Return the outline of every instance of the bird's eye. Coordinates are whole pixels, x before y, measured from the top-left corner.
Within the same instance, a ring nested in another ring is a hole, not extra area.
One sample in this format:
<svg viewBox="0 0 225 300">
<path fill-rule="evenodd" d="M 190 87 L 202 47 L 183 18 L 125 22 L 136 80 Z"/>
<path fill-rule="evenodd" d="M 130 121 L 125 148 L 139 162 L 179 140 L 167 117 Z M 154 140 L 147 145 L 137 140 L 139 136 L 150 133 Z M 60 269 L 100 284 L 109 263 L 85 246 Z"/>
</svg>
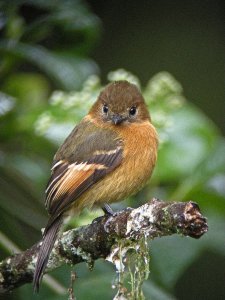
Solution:
<svg viewBox="0 0 225 300">
<path fill-rule="evenodd" d="M 130 108 L 129 113 L 132 117 L 133 116 L 136 114 L 137 110 L 138 109 L 134 106 Z"/>
<path fill-rule="evenodd" d="M 109 109 L 108 110 L 108 106 L 105 104 L 104 104 L 102 109 L 103 111 L 103 113 L 107 114 Z"/>
</svg>

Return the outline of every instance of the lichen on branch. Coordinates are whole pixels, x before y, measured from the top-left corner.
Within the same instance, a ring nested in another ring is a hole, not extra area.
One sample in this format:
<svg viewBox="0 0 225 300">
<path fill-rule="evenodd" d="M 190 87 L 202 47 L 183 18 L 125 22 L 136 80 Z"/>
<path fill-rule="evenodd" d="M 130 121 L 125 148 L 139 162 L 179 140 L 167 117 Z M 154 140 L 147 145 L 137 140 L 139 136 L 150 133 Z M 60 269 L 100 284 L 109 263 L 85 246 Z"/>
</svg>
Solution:
<svg viewBox="0 0 225 300">
<path fill-rule="evenodd" d="M 95 219 L 91 224 L 64 232 L 56 242 L 50 257 L 46 271 L 46 273 L 56 268 L 65 263 L 76 264 L 85 261 L 92 266 L 94 261 L 100 258 L 109 258 L 111 253 L 117 246 L 119 241 L 124 241 L 130 243 L 132 242 L 132 246 L 136 244 L 144 237 L 150 240 L 159 237 L 171 235 L 176 233 L 195 238 L 201 237 L 208 229 L 206 218 L 201 215 L 198 205 L 193 202 L 164 202 L 154 198 L 151 201 L 135 209 L 128 208 L 118 212 L 111 216 L 107 215 Z M 33 274 L 38 253 L 39 242 L 27 250 L 21 253 L 12 255 L 4 260 L 0 263 L 0 294 L 12 290 L 26 283 L 32 282 Z"/>
</svg>

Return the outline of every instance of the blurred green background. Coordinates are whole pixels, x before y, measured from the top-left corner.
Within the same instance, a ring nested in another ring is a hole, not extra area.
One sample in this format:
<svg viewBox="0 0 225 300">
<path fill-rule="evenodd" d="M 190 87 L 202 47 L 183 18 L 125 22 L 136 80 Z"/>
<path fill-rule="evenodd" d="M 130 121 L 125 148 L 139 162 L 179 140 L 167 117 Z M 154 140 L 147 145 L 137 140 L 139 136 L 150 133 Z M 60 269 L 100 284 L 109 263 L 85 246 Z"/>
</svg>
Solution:
<svg viewBox="0 0 225 300">
<path fill-rule="evenodd" d="M 20 249 L 27 249 L 40 238 L 40 229 L 46 225 L 47 214 L 44 208 L 44 189 L 50 173 L 51 161 L 57 148 L 73 127 L 86 113 L 104 84 L 111 80 L 126 78 L 138 84 L 141 88 L 151 112 L 153 122 L 157 128 L 161 141 L 157 166 L 150 184 L 136 196 L 114 206 L 117 210 L 127 206 L 138 206 L 154 196 L 166 200 L 193 200 L 199 204 L 209 223 L 209 232 L 199 240 L 176 236 L 153 240 L 149 246 L 151 255 L 149 280 L 144 283 L 143 289 L 146 299 L 225 299 L 225 266 L 225 173 L 224 108 L 225 51 L 224 2 L 220 1 L 127 1 L 78 1 L 74 0 L 60 1 L 28 1 L 0 1 L 0 253 L 1 259 Z M 112 299 L 116 292 L 111 288 L 116 276 L 114 267 L 108 262 L 98 261 L 91 273 L 84 263 L 75 268 L 78 278 L 75 282 L 75 294 L 78 299 Z M 51 273 L 55 280 L 53 284 L 49 278 L 44 282 L 39 296 L 33 295 L 31 284 L 24 286 L 0 299 L 67 299 L 69 295 L 63 294 L 70 284 L 70 272 L 73 268 L 66 266 Z M 85 211 L 81 218 L 72 220 L 70 226 L 77 226 L 91 221 L 100 211 L 90 214 Z"/>
</svg>

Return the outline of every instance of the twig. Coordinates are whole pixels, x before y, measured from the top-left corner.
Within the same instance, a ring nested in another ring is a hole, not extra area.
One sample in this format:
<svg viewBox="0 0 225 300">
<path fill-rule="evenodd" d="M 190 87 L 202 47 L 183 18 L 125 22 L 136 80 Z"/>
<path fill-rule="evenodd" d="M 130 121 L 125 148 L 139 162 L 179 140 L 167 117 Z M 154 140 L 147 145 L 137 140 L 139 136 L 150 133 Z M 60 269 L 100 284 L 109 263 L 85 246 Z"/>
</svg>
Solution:
<svg viewBox="0 0 225 300">
<path fill-rule="evenodd" d="M 201 215 L 198 205 L 192 202 L 163 202 L 154 198 L 151 201 L 135 209 L 128 208 L 111 216 L 106 215 L 102 217 L 95 219 L 92 224 L 64 232 L 62 236 L 57 240 L 54 247 L 47 266 L 46 273 L 64 263 L 75 264 L 85 261 L 92 267 L 94 260 L 101 258 L 106 258 L 110 253 L 111 248 L 117 243 L 118 239 L 137 240 L 144 235 L 151 239 L 161 236 L 168 236 L 176 233 L 195 238 L 201 237 L 208 229 L 206 218 Z M 13 255 L 7 258 L 0 263 L 0 294 L 32 281 L 36 261 L 39 247 L 39 242 L 27 250 L 21 253 Z"/>
</svg>

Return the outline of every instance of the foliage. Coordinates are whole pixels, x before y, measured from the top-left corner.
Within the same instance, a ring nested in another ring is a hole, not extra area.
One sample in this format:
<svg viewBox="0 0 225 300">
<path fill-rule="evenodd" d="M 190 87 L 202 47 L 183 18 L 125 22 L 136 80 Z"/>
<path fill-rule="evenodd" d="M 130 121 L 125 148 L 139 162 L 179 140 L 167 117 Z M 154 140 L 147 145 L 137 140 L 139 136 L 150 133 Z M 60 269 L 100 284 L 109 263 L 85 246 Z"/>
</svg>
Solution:
<svg viewBox="0 0 225 300">
<path fill-rule="evenodd" d="M 26 80 L 29 80 L 29 76 L 22 77 L 17 71 L 19 67 L 23 69 L 25 62 L 29 64 L 28 70 L 31 70 L 28 74 L 36 78 L 37 74 L 33 75 L 32 70 L 42 72 L 41 80 L 39 74 L 37 82 L 39 78 L 39 91 L 45 84 L 46 76 L 51 79 L 51 83 L 65 89 L 70 90 L 80 86 L 84 78 L 97 71 L 97 66 L 94 61 L 90 60 L 87 56 L 99 35 L 99 27 L 100 23 L 97 17 L 91 13 L 86 5 L 82 2 L 78 0 L 54 1 L 24 1 L 20 1 L 4 1 L 0 3 L 1 15 L 2 37 L 0 43 L 0 53 L 4 55 L 1 64 L 0 75 L 4 80 L 3 88 L 12 91 L 19 88 L 20 83 L 23 88 L 27 87 Z M 11 78 L 12 71 L 15 72 Z"/>
<path fill-rule="evenodd" d="M 46 1 L 18 1 L 1 3 L 1 11 L 2 37 L 0 41 L 1 65 L 0 71 L 1 83 L 0 104 L 0 140 L 1 144 L 0 157 L 0 218 L 1 222 L 0 237 L 1 258 L 17 247 L 24 249 L 40 239 L 40 228 L 46 225 L 47 217 L 43 204 L 45 185 L 49 177 L 51 160 L 57 148 L 73 127 L 87 112 L 103 86 L 99 78 L 96 74 L 98 69 L 95 63 L 87 57 L 98 37 L 100 21 L 93 15 L 82 1 Z M 160 139 L 159 155 L 157 165 L 150 184 L 136 196 L 116 205 L 116 209 L 129 205 L 135 206 L 146 201 L 153 196 L 167 200 L 192 200 L 198 203 L 209 220 L 209 233 L 198 241 L 177 236 L 155 240 L 150 243 L 151 258 L 149 279 L 144 284 L 144 292 L 146 299 L 175 299 L 178 286 L 187 273 L 192 277 L 197 277 L 197 272 L 191 268 L 198 263 L 200 270 L 206 269 L 211 275 L 211 285 L 217 280 L 207 267 L 208 261 L 204 260 L 206 253 L 218 258 L 217 264 L 224 259 L 224 234 L 220 228 L 224 228 L 225 202 L 225 155 L 225 142 L 216 126 L 198 109 L 185 99 L 181 85 L 169 73 L 161 72 L 150 79 L 146 86 L 142 87 L 137 77 L 122 69 L 108 74 L 108 80 L 127 79 L 138 84 L 141 88 L 151 113 L 152 121 L 157 128 Z M 112 265 L 104 261 L 98 261 L 91 273 L 83 263 L 75 269 L 79 277 L 75 281 L 75 294 L 78 299 L 111 299 L 115 293 L 111 287 L 115 277 L 115 271 Z M 41 292 L 41 299 L 67 299 L 69 295 L 60 295 L 60 285 L 68 288 L 70 280 L 70 267 L 65 267 L 53 272 L 57 280 L 56 286 L 43 285 Z M 16 291 L 6 299 L 22 299 L 39 298 L 32 295 L 31 284 Z M 84 212 L 81 217 L 72 220 L 70 225 L 76 226 L 92 220 L 94 216 Z M 203 294 L 204 288 L 210 283 L 202 278 L 195 278 L 196 289 L 200 283 Z M 195 288 L 189 286 L 189 296 L 194 294 Z M 55 31 L 61 39 L 55 39 Z M 32 13 L 34 18 L 25 19 Z"/>
<path fill-rule="evenodd" d="M 150 184 L 138 196 L 128 200 L 129 205 L 137 205 L 137 201 L 145 201 L 154 194 L 165 199 L 192 199 L 199 203 L 209 217 L 211 233 L 197 242 L 179 238 L 170 238 L 152 242 L 151 247 L 152 258 L 150 267 L 151 273 L 150 277 L 151 285 L 155 282 L 155 288 L 159 294 L 163 291 L 157 285 L 161 285 L 166 291 L 172 291 L 181 274 L 193 263 L 204 249 L 215 251 L 222 254 L 222 234 L 213 235 L 215 225 L 210 217 L 216 214 L 219 216 L 217 223 L 223 224 L 222 218 L 225 212 L 223 203 L 225 195 L 222 183 L 225 160 L 223 155 L 225 148 L 225 144 L 214 124 L 209 120 L 197 109 L 185 100 L 182 94 L 182 88 L 170 74 L 163 72 L 152 78 L 143 91 L 146 101 L 150 108 L 153 122 L 157 127 L 161 141 L 157 166 Z M 47 178 L 46 174 L 49 166 L 46 162 L 49 158 L 49 154 L 43 149 L 48 145 L 55 149 L 67 135 L 71 129 L 86 113 L 102 88 L 98 76 L 91 76 L 85 82 L 81 90 L 67 93 L 60 91 L 55 91 L 50 98 L 49 103 L 41 109 L 31 108 L 34 116 L 31 123 L 25 122 L 32 138 L 42 151 L 38 153 L 33 145 L 29 147 L 31 152 L 27 152 L 22 149 L 16 149 L 15 153 L 5 152 L 2 161 L 2 187 L 1 203 L 3 218 L 6 224 L 2 228 L 5 234 L 21 246 L 20 242 L 24 234 L 16 231 L 17 239 L 7 227 L 9 220 L 12 228 L 14 223 L 18 222 L 26 225 L 27 230 L 31 228 L 37 229 L 44 225 L 45 217 L 38 198 L 44 182 Z M 108 285 L 112 280 L 114 274 L 103 269 L 108 268 L 107 263 L 100 263 L 103 274 L 94 268 L 93 274 L 87 275 L 95 278 L 99 278 L 99 287 L 103 282 L 103 277 L 108 279 Z M 9 110 L 2 114 L 2 119 L 10 118 L 10 114 L 15 113 L 16 101 L 7 97 Z M 108 76 L 114 81 L 115 76 L 124 79 L 129 76 L 130 80 L 136 82 L 129 73 L 120 70 Z M 80 278 L 76 284 L 76 294 L 80 295 L 83 285 Z M 145 294 L 150 296 L 152 289 L 145 284 Z M 91 222 L 92 215 L 88 220 L 86 214 L 81 221 Z M 102 289 L 102 295 L 107 298 L 108 289 Z M 39 183 L 40 188 L 34 189 L 32 183 Z M 78 270 L 79 277 L 85 278 L 81 275 L 83 271 Z M 19 181 L 20 177 L 25 181 L 25 185 Z M 64 272 L 58 278 L 63 281 Z M 19 131 L 15 124 L 12 130 Z M 84 298 L 85 287 L 80 298 Z M 77 226 L 81 220 L 75 220 Z M 21 191 L 17 191 L 19 185 Z M 48 293 L 47 289 L 42 293 Z M 10 144 L 5 142 L 6 147 Z M 5 212 L 8 217 L 4 216 Z M 169 247 L 172 243 L 173 247 Z"/>
</svg>

